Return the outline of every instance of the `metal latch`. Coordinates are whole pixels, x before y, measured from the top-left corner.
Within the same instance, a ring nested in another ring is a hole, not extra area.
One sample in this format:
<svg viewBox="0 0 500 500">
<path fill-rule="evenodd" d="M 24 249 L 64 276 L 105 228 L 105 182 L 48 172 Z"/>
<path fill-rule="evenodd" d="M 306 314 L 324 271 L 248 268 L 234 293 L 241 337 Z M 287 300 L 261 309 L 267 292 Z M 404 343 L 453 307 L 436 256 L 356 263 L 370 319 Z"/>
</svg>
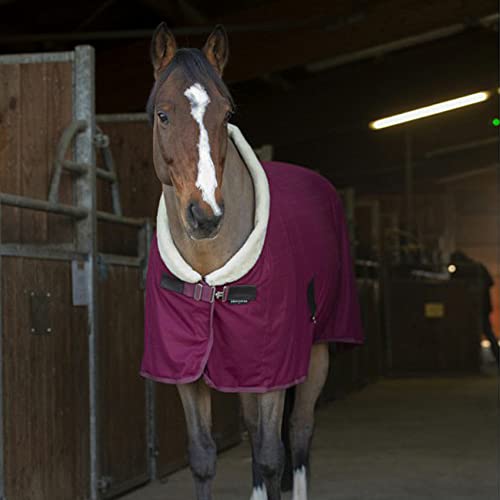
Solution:
<svg viewBox="0 0 500 500">
<path fill-rule="evenodd" d="M 85 306 L 89 304 L 88 289 L 88 279 L 89 265 L 87 261 L 73 260 L 72 263 L 72 298 L 74 306 Z"/>
<path fill-rule="evenodd" d="M 98 480 L 97 484 L 98 488 L 101 492 L 105 492 L 109 490 L 113 482 L 113 478 L 110 476 L 103 476 Z"/>
</svg>

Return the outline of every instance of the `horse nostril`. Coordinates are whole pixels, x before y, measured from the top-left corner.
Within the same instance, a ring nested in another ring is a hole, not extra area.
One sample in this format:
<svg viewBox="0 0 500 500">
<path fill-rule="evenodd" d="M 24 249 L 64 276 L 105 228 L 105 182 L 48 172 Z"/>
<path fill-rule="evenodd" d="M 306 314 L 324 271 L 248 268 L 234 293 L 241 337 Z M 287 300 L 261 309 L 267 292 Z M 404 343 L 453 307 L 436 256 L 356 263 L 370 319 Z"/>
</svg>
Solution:
<svg viewBox="0 0 500 500">
<path fill-rule="evenodd" d="M 191 203 L 189 207 L 190 212 L 193 220 L 196 224 L 198 227 L 198 225 L 202 225 L 208 221 L 209 219 L 207 216 L 206 212 L 202 209 L 198 203 Z"/>
<path fill-rule="evenodd" d="M 193 228 L 193 229 L 197 229 L 202 230 L 205 232 L 212 232 L 218 225 L 223 215 L 209 215 L 197 202 L 193 202 L 189 204 L 187 211 L 187 215 L 188 221 Z"/>
<path fill-rule="evenodd" d="M 198 227 L 198 220 L 197 206 L 193 203 L 191 203 L 188 207 L 188 219 L 194 228 Z"/>
</svg>

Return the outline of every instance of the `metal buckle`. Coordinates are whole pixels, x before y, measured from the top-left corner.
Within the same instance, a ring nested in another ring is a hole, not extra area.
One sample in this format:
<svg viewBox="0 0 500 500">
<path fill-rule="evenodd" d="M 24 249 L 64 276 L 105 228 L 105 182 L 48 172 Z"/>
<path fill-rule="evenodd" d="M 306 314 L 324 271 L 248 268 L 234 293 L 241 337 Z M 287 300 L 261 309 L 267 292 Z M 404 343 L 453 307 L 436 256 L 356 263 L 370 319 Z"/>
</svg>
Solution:
<svg viewBox="0 0 500 500">
<path fill-rule="evenodd" d="M 199 283 L 198 283 L 195 285 L 193 298 L 197 301 L 200 301 L 202 297 L 203 289 L 203 284 Z"/>
<path fill-rule="evenodd" d="M 216 291 L 215 294 L 215 299 L 220 300 L 223 302 L 226 302 L 227 300 L 228 292 L 228 288 L 230 287 L 224 286 L 222 291 Z"/>
</svg>

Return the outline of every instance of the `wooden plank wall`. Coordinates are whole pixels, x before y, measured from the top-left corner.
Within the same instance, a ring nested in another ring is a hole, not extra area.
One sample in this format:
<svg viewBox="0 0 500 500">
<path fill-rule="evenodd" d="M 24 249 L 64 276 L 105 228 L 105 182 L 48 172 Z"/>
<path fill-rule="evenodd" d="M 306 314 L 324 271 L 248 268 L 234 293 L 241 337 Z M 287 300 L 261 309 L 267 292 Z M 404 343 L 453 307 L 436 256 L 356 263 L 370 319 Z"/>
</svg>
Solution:
<svg viewBox="0 0 500 500">
<path fill-rule="evenodd" d="M 381 327 L 379 287 L 378 279 L 361 279 L 357 278 L 358 293 L 365 343 L 361 346 L 343 346 L 339 344 L 330 344 L 330 360 L 329 373 L 320 399 L 320 403 L 346 397 L 350 393 L 363 387 L 367 384 L 375 381 L 384 374 L 384 350 Z"/>
<path fill-rule="evenodd" d="M 6 497 L 17 500 L 52 500 L 85 499 L 88 493 L 88 363 L 86 310 L 71 305 L 71 276 L 69 263 L 16 258 L 3 258 L 2 293 L 3 305 L 4 393 Z M 55 148 L 63 129 L 72 120 L 72 67 L 70 63 L 46 63 L 25 65 L 0 65 L 0 191 L 46 199 Z M 72 222 L 60 217 L 4 207 L 1 230 L 3 241 L 28 243 L 67 242 L 71 240 Z M 50 294 L 50 299 L 41 313 L 52 332 L 40 336 L 32 334 L 31 291 L 40 296 Z M 70 201 L 69 179 L 64 177 L 62 186 L 63 200 Z"/>
<path fill-rule="evenodd" d="M 101 449 L 101 472 L 103 477 L 109 478 L 109 494 L 148 480 L 145 396 L 145 384 L 139 373 L 142 352 L 143 312 L 143 291 L 140 287 L 140 269 L 121 266 L 110 266 L 101 273 L 98 285 L 99 323 L 98 355 L 99 359 L 99 412 L 100 431 L 99 442 Z"/>
<path fill-rule="evenodd" d="M 4 431 L 6 460 L 5 473 L 7 498 L 18 500 L 62 500 L 87 498 L 88 480 L 88 377 L 87 316 L 85 308 L 71 306 L 71 272 L 69 263 L 16 258 L 3 258 L 3 315 L 4 339 L 3 344 L 4 366 Z M 33 290 L 37 294 L 51 293 L 50 304 L 44 314 L 53 332 L 46 335 L 33 335 L 30 331 L 33 324 L 30 316 L 30 294 Z"/>
<path fill-rule="evenodd" d="M 212 433 L 219 451 L 232 447 L 240 442 L 242 429 L 240 415 L 240 408 L 239 397 L 235 394 L 231 394 L 212 391 L 213 424 Z"/>
<path fill-rule="evenodd" d="M 72 65 L 68 63 L 46 63 L 42 64 L 0 65 L 0 191 L 43 199 L 47 199 L 56 146 L 63 130 L 72 121 Z M 73 222 L 68 218 L 31 211 L 5 207 L 3 214 L 2 242 L 14 241 L 24 243 L 71 242 Z M 71 180 L 65 173 L 61 180 L 60 198 L 62 202 L 72 203 Z"/>
<path fill-rule="evenodd" d="M 141 286 L 141 269 L 119 266 L 101 268 L 99 284 L 99 321 L 100 329 L 99 352 L 99 364 L 102 383 L 100 387 L 101 432 L 100 441 L 102 448 L 101 462 L 103 475 L 110 478 L 110 495 L 128 485 L 147 481 L 147 454 L 145 381 L 139 375 L 143 343 L 144 292 Z M 148 152 L 143 139 L 146 124 L 125 123 L 105 125 L 101 127 L 111 140 L 111 148 L 119 181 L 122 210 L 124 215 L 137 217 L 141 216 L 152 217 L 156 190 L 159 194 L 160 187 L 153 172 L 149 172 Z M 98 223 L 98 248 L 100 252 L 127 255 L 137 255 L 137 229 L 116 224 Z M 97 190 L 98 209 L 112 213 L 111 184 L 98 179 Z M 97 160 L 102 167 L 102 159 L 98 153 Z"/>
<path fill-rule="evenodd" d="M 365 338 L 365 343 L 359 350 L 359 369 L 358 380 L 360 385 L 364 385 L 375 381 L 384 374 L 385 357 L 384 345 L 381 326 L 381 306 L 379 284 L 378 279 L 357 279 L 359 294 L 362 321 Z"/>
<path fill-rule="evenodd" d="M 447 282 L 421 282 L 412 280 L 393 278 L 388 285 L 388 295 L 384 298 L 388 301 L 387 333 L 391 344 L 392 362 L 388 372 L 393 375 L 414 375 L 474 373 L 479 373 L 480 365 L 480 304 L 481 296 L 479 287 L 470 286 L 458 280 Z M 425 316 L 424 309 L 426 303 L 441 303 L 444 307 L 444 316 L 440 318 L 430 318 Z"/>
<path fill-rule="evenodd" d="M 155 220 L 158 202 L 161 192 L 161 186 L 155 175 L 152 159 L 152 147 L 151 130 L 148 123 L 142 122 L 133 122 L 131 123 L 110 123 L 101 125 L 102 130 L 110 137 L 111 148 L 119 181 L 121 202 L 124 215 L 136 217 L 149 217 Z M 134 229 L 119 228 L 115 225 L 99 223 L 99 249 L 104 252 L 136 255 L 136 233 Z M 99 209 L 111 212 L 112 208 L 110 184 L 106 181 L 98 180 L 97 200 Z M 102 158 L 98 157 L 99 164 Z"/>
<path fill-rule="evenodd" d="M 162 477 L 188 464 L 187 449 L 187 434 L 182 405 L 175 386 L 163 384 L 156 384 L 157 406 L 156 416 L 158 429 L 157 436 L 158 458 L 158 475 Z"/>
</svg>

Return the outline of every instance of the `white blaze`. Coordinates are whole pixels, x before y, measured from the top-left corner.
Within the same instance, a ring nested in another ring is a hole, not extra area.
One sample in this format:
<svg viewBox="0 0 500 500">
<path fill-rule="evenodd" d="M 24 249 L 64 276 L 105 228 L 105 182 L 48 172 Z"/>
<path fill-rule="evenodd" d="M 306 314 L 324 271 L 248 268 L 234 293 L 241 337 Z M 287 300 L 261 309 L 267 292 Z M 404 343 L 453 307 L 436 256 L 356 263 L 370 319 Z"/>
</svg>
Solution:
<svg viewBox="0 0 500 500">
<path fill-rule="evenodd" d="M 250 500 L 267 500 L 267 493 L 264 485 L 258 487 L 255 487 L 253 490 L 252 495 Z"/>
<path fill-rule="evenodd" d="M 302 467 L 294 471 L 293 484 L 293 495 L 292 500 L 307 500 L 307 486 L 306 469 L 304 465 Z"/>
<path fill-rule="evenodd" d="M 198 144 L 198 173 L 196 182 L 196 186 L 201 192 L 203 200 L 212 208 L 213 213 L 217 216 L 221 215 L 221 211 L 215 199 L 215 191 L 217 187 L 217 182 L 214 164 L 212 160 L 208 134 L 203 122 L 203 118 L 207 107 L 210 102 L 210 99 L 204 87 L 198 83 L 195 83 L 184 92 L 191 105 L 191 114 L 197 123 L 199 127 L 200 132 Z"/>
</svg>

